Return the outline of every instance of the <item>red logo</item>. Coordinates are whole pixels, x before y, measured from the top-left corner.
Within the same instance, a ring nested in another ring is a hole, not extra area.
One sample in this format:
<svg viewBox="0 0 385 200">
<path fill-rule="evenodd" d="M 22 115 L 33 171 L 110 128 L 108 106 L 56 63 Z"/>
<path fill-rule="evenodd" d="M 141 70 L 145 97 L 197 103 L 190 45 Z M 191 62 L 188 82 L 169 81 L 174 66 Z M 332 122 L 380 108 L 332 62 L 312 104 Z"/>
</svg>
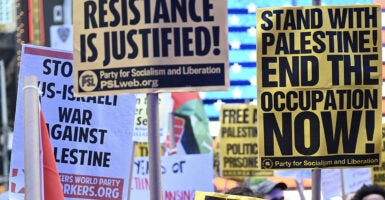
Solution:
<svg viewBox="0 0 385 200">
<path fill-rule="evenodd" d="M 24 194 L 25 193 L 24 182 L 24 170 L 20 169 L 12 169 L 11 172 L 11 179 L 12 181 L 10 186 L 12 187 L 10 189 L 12 193 L 20 193 Z"/>
<path fill-rule="evenodd" d="M 173 128 L 175 145 L 178 143 L 184 131 L 185 124 L 185 120 L 184 119 L 177 116 L 174 116 L 173 119 Z M 166 146 L 169 150 L 171 147 L 171 137 L 172 136 L 168 135 L 166 137 Z M 175 146 L 174 148 L 176 148 Z"/>
</svg>

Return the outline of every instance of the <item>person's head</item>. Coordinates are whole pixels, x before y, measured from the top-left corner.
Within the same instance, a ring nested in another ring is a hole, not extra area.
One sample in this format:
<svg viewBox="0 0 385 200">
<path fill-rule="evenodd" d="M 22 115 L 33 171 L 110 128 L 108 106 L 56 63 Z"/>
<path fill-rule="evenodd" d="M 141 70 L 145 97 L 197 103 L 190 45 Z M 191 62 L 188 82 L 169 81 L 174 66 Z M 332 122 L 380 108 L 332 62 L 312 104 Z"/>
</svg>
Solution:
<svg viewBox="0 0 385 200">
<path fill-rule="evenodd" d="M 248 187 L 242 186 L 238 186 L 240 187 L 235 187 L 231 189 L 224 193 L 227 194 L 236 195 L 240 196 L 244 196 L 255 197 L 255 195 L 253 191 Z"/>
<path fill-rule="evenodd" d="M 354 198 L 355 193 L 353 192 L 350 193 L 346 195 L 344 200 L 352 200 L 353 196 Z"/>
<path fill-rule="evenodd" d="M 385 200 L 385 189 L 382 187 L 378 185 L 374 184 L 370 185 L 363 185 L 360 189 L 356 191 L 354 196 L 353 196 L 352 200 Z"/>
<path fill-rule="evenodd" d="M 255 190 L 255 194 L 256 193 L 258 197 L 263 198 L 270 200 L 283 200 L 284 198 L 283 190 L 287 189 L 287 185 L 285 183 L 281 182 L 275 182 L 268 180 L 266 180 L 259 184 Z"/>
</svg>

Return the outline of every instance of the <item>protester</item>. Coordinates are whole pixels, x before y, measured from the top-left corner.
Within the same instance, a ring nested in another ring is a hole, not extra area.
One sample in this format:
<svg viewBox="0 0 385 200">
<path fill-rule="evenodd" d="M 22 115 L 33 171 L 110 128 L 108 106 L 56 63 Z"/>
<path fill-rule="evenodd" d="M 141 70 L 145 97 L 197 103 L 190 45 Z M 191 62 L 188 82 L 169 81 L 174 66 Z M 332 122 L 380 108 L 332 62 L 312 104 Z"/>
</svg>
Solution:
<svg viewBox="0 0 385 200">
<path fill-rule="evenodd" d="M 287 189 L 287 185 L 285 183 L 281 182 L 274 182 L 269 180 L 265 180 L 265 181 L 259 184 L 256 189 L 255 192 L 257 196 L 257 197 L 264 198 L 268 200 L 284 200 L 284 193 L 283 191 Z"/>
<path fill-rule="evenodd" d="M 237 186 L 239 187 L 235 187 L 231 189 L 224 193 L 227 194 L 242 196 L 255 197 L 256 197 L 255 192 L 254 194 L 253 190 L 248 187 L 244 186 Z"/>
<path fill-rule="evenodd" d="M 352 200 L 385 200 L 385 188 L 382 187 L 376 184 L 371 184 L 373 185 L 363 185 L 360 189 L 356 191 L 354 196 L 353 196 Z"/>
</svg>

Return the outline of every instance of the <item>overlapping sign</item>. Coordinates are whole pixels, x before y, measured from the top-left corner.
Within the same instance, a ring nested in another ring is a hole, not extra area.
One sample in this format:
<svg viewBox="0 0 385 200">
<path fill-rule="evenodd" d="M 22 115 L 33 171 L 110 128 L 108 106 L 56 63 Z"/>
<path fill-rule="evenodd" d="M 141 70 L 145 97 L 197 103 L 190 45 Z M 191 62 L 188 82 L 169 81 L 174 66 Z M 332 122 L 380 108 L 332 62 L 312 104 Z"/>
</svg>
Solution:
<svg viewBox="0 0 385 200">
<path fill-rule="evenodd" d="M 244 104 L 242 105 L 223 105 L 221 108 L 220 125 L 220 154 L 221 174 L 222 176 L 237 180 L 243 180 L 249 177 L 264 177 L 273 176 L 273 170 L 259 170 L 258 155 L 258 144 L 257 121 L 257 105 Z"/>
<path fill-rule="evenodd" d="M 162 176 L 162 199 L 167 200 L 179 199 L 190 200 L 194 199 L 196 191 L 214 191 L 214 185 L 212 184 L 213 172 L 212 174 L 213 158 L 213 154 L 196 154 L 192 155 L 184 155 L 164 156 L 160 158 L 162 163 L 160 167 Z M 130 199 L 150 199 L 149 163 L 148 157 L 136 157 L 133 164 L 133 168 Z"/>
<path fill-rule="evenodd" d="M 41 92 L 41 106 L 44 113 L 51 142 L 62 185 L 65 198 L 78 199 L 127 199 L 130 179 L 131 160 L 133 147 L 132 136 L 135 108 L 135 95 L 75 97 L 73 87 L 73 70 L 72 53 L 65 51 L 29 45 L 24 45 L 22 55 L 20 70 L 20 82 L 24 76 L 35 75 L 38 79 Z M 23 102 L 23 83 L 19 82 L 12 154 L 10 178 L 10 198 L 15 199 L 24 199 L 24 147 Z"/>
<path fill-rule="evenodd" d="M 229 89 L 228 70 L 227 16 L 227 5 L 225 0 L 197 1 L 186 2 L 182 1 L 145 0 L 141 1 L 73 1 L 74 18 L 74 34 L 75 94 L 80 96 L 91 95 L 101 95 L 107 93 L 130 93 L 186 91 L 222 90 Z"/>
<path fill-rule="evenodd" d="M 257 41 L 258 129 L 260 141 L 261 168 L 281 169 L 286 168 L 317 168 L 340 167 L 375 166 L 380 163 L 381 143 L 382 106 L 381 102 L 382 82 L 381 9 L 379 5 L 353 5 L 345 6 L 297 7 L 257 9 Z"/>
</svg>

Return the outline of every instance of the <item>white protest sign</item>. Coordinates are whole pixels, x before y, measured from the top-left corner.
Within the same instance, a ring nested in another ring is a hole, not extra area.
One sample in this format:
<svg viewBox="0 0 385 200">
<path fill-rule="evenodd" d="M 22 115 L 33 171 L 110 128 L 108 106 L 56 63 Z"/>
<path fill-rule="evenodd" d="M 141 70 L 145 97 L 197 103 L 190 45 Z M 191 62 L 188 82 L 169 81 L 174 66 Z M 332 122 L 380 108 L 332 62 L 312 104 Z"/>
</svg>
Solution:
<svg viewBox="0 0 385 200">
<path fill-rule="evenodd" d="M 133 124 L 135 111 L 135 95 L 86 97 L 78 98 L 74 97 L 73 84 L 73 74 L 72 53 L 66 51 L 28 45 L 23 45 L 19 80 L 23 80 L 23 76 L 33 75 L 38 77 L 41 93 L 41 105 L 46 121 L 56 162 L 63 187 L 64 194 L 66 199 L 127 199 L 130 177 L 129 173 L 132 165 L 131 157 L 133 148 L 132 137 Z M 24 157 L 23 96 L 23 85 L 19 82 L 12 154 L 10 178 L 10 198 L 15 199 L 24 199 Z"/>
<path fill-rule="evenodd" d="M 146 94 L 136 94 L 136 110 L 134 128 L 133 137 L 133 141 L 144 142 L 148 142 L 148 127 L 147 104 L 147 98 Z M 170 114 L 172 111 L 173 101 L 170 93 L 159 93 L 159 123 L 160 142 L 164 142 L 167 134 L 169 130 L 169 124 Z"/>
<path fill-rule="evenodd" d="M 372 180 L 371 168 L 346 168 L 348 169 L 343 169 L 343 173 L 344 187 L 345 194 L 348 194 L 356 191 L 361 187 L 364 185 L 369 185 L 373 183 Z"/>
<path fill-rule="evenodd" d="M 193 1 L 149 0 L 141 0 L 139 1 L 73 1 L 74 36 L 75 94 L 80 96 L 89 95 L 99 95 L 108 93 L 148 93 L 194 91 L 225 90 L 229 89 L 227 25 L 227 0 Z"/>
<path fill-rule="evenodd" d="M 171 200 L 175 199 L 182 200 L 193 200 L 196 191 L 214 191 L 214 187 L 212 181 L 214 176 L 213 171 L 213 154 L 195 154 L 193 155 L 186 155 L 180 156 L 176 155 L 172 156 L 165 156 L 161 157 L 162 191 L 163 200 Z M 150 199 L 149 182 L 149 166 L 148 157 L 136 157 L 133 165 L 133 169 L 130 199 Z"/>
<path fill-rule="evenodd" d="M 322 194 L 325 199 L 329 199 L 333 197 L 342 196 L 342 192 L 341 175 L 341 169 L 323 169 L 321 172 L 321 190 Z"/>
<path fill-rule="evenodd" d="M 342 196 L 343 191 L 346 195 L 356 191 L 363 185 L 368 185 L 372 184 L 372 177 L 370 168 L 347 168 L 345 169 L 323 169 L 321 172 L 321 188 L 324 199 L 329 199 L 333 197 L 338 197 Z M 343 184 L 341 183 L 343 179 Z M 341 188 L 344 187 L 344 190 Z"/>
</svg>

